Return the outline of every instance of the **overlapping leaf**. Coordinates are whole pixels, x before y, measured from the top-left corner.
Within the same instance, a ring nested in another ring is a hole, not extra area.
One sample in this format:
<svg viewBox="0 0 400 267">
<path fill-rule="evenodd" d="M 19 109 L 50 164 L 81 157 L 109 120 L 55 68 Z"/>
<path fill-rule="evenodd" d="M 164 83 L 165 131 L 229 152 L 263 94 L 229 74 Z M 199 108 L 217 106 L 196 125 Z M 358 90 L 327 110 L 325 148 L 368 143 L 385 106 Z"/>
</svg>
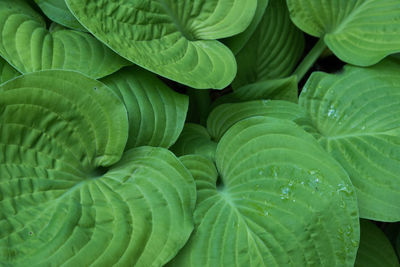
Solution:
<svg viewBox="0 0 400 267">
<path fill-rule="evenodd" d="M 89 34 L 78 31 L 70 30 L 58 30 L 50 33 L 46 28 L 46 24 L 42 17 L 38 14 L 26 3 L 22 0 L 9 1 L 7 0 L 0 0 L 0 55 L 6 59 L 9 63 L 22 73 L 27 73 L 40 70 L 57 69 L 73 70 L 81 72 L 93 78 L 100 78 L 114 72 L 123 66 L 129 63 L 114 53 L 112 51 Z"/>
<path fill-rule="evenodd" d="M 234 57 L 231 51 L 221 43 L 213 39 L 225 38 L 239 33 L 245 30 L 252 20 L 257 6 L 257 0 L 200 0 L 188 1 L 182 0 L 130 1 L 126 0 L 105 2 L 90 0 L 66 0 L 67 4 L 77 18 L 88 30 L 122 56 L 147 69 L 165 77 L 196 88 L 223 88 L 230 84 L 236 73 L 236 65 Z"/>
<path fill-rule="evenodd" d="M 9 64 L 2 58 L 0 56 L 0 84 L 7 81 L 20 75 L 21 74 L 17 71 Z"/>
<path fill-rule="evenodd" d="M 50 19 L 55 22 L 69 28 L 82 31 L 87 31 L 76 19 L 71 13 L 66 4 L 64 0 L 34 0 L 37 4 L 46 15 Z"/>
<path fill-rule="evenodd" d="M 400 52 L 400 2 L 397 0 L 287 0 L 288 5 L 293 22 L 302 30 L 311 35 L 322 38 L 335 55 L 345 62 L 361 66 L 368 66 L 376 63 L 391 53 Z"/>
<path fill-rule="evenodd" d="M 304 48 L 304 38 L 302 32 L 294 26 L 289 17 L 289 14 L 284 0 L 271 0 L 264 15 L 255 32 L 245 46 L 236 57 L 238 64 L 238 73 L 232 85 L 235 89 L 248 84 L 259 82 L 264 80 L 280 78 L 290 75 L 301 56 Z"/>
<path fill-rule="evenodd" d="M 223 41 L 231 50 L 235 55 L 242 49 L 253 34 L 262 18 L 268 5 L 269 0 L 258 0 L 257 3 L 257 8 L 253 19 L 251 23 L 246 29 L 245 31 L 241 33 L 223 40 Z"/>
<path fill-rule="evenodd" d="M 227 131 L 218 145 L 216 155 L 216 167 L 210 159 L 197 155 L 189 155 L 180 158 L 195 178 L 198 194 L 198 199 L 195 214 L 195 229 L 188 243 L 169 266 L 306 266 L 310 265 L 323 266 L 353 266 L 358 245 L 359 231 L 356 197 L 349 179 L 342 167 L 326 153 L 311 136 L 290 121 L 261 117 L 254 117 L 239 122 Z"/>
<path fill-rule="evenodd" d="M 365 68 L 346 66 L 343 72 L 338 74 L 313 73 L 302 91 L 299 102 L 308 112 L 316 129 L 320 133 L 319 142 L 347 171 L 357 191 L 361 217 L 382 221 L 396 221 L 400 220 L 400 128 L 400 89 L 399 62 L 393 59 L 385 61 L 373 67 Z"/>
<path fill-rule="evenodd" d="M 123 153 L 128 134 L 128 121 L 126 109 L 117 95 L 103 84 L 76 72 L 53 70 L 27 74 L 3 84 L 0 89 L 0 266 L 45 266 L 49 265 L 86 266 L 92 265 L 107 266 L 117 265 L 126 266 L 161 266 L 171 259 L 185 243 L 192 229 L 192 213 L 195 203 L 195 186 L 190 174 L 172 153 L 162 148 L 140 147 Z M 112 165 L 108 170 L 103 167 Z"/>
<path fill-rule="evenodd" d="M 396 267 L 400 266 L 399 261 L 393 248 L 389 241 L 383 232 L 375 225 L 373 223 L 366 220 L 360 220 L 360 245 L 358 250 L 357 255 L 356 261 L 354 267 Z"/>
<path fill-rule="evenodd" d="M 129 118 L 129 136 L 126 148 L 127 149 L 143 145 L 147 145 L 167 148 L 175 142 L 183 128 L 188 107 L 188 100 L 186 96 L 176 93 L 164 84 L 154 75 L 144 70 L 137 68 L 128 68 L 117 72 L 101 80 L 122 97 L 128 112 Z"/>
<path fill-rule="evenodd" d="M 214 159 L 217 143 L 212 140 L 211 137 L 206 128 L 200 125 L 192 123 L 187 123 L 184 128 L 177 142 L 171 147 L 171 151 L 172 151 L 178 156 L 193 154 L 202 155 L 209 158 Z"/>
</svg>

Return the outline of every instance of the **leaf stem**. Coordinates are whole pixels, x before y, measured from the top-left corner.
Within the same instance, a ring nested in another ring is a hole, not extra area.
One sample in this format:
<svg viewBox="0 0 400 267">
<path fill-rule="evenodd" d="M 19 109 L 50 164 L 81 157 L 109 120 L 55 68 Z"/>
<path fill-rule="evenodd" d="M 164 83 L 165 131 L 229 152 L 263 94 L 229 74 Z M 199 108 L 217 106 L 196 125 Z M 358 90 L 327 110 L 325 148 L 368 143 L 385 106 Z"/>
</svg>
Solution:
<svg viewBox="0 0 400 267">
<path fill-rule="evenodd" d="M 322 53 L 325 50 L 326 46 L 323 38 L 320 38 L 319 40 L 306 56 L 303 60 L 298 66 L 294 72 L 294 76 L 295 74 L 297 76 L 297 80 L 300 81 L 308 71 L 311 68 Z"/>
</svg>

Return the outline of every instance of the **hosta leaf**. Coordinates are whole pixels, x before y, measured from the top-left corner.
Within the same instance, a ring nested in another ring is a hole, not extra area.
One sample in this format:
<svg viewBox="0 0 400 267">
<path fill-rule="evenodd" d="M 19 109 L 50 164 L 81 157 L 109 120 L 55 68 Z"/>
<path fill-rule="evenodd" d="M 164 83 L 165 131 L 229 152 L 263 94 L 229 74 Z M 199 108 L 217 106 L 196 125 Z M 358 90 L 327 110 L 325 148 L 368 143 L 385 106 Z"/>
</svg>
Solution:
<svg viewBox="0 0 400 267">
<path fill-rule="evenodd" d="M 230 127 L 239 121 L 250 117 L 259 116 L 264 116 L 290 120 L 294 121 L 298 119 L 303 119 L 308 117 L 305 111 L 296 104 L 290 102 L 275 100 L 271 101 L 269 100 L 255 100 L 240 103 L 224 104 L 216 107 L 210 114 L 207 121 L 207 127 L 210 134 L 214 140 L 219 140 Z"/>
<path fill-rule="evenodd" d="M 221 43 L 213 39 L 228 37 L 244 31 L 253 18 L 258 0 L 195 0 L 191 1 L 179 0 L 134 1 L 124 0 L 118 2 L 110 1 L 105 2 L 90 0 L 66 0 L 67 4 L 77 18 L 88 30 L 122 56 L 147 69 L 175 81 L 197 88 L 223 88 L 230 84 L 236 73 L 236 65 L 234 57 L 231 51 Z"/>
<path fill-rule="evenodd" d="M 361 220 L 360 223 L 360 247 L 359 247 L 355 264 L 356 267 L 396 267 L 400 266 L 399 261 L 393 248 L 389 241 L 385 235 L 376 225 L 369 221 L 365 220 Z"/>
<path fill-rule="evenodd" d="M 361 217 L 382 221 L 400 221 L 400 164 L 400 81 L 398 70 L 400 64 L 393 61 L 387 60 L 373 67 L 365 68 L 346 66 L 342 73 L 336 74 L 314 73 L 306 84 L 301 94 L 299 102 L 308 112 L 316 129 L 320 133 L 319 142 L 345 168 L 357 190 Z"/>
<path fill-rule="evenodd" d="M 225 103 L 233 103 L 247 101 L 264 99 L 281 100 L 285 100 L 297 103 L 298 99 L 298 93 L 297 76 L 290 76 L 290 77 L 278 79 L 268 80 L 245 85 L 237 89 L 231 93 L 218 98 L 213 103 L 214 107 L 220 104 Z"/>
<path fill-rule="evenodd" d="M 34 0 L 40 8 L 46 15 L 48 18 L 57 23 L 69 28 L 82 31 L 87 31 L 76 19 L 71 13 L 68 8 L 64 0 Z"/>
<path fill-rule="evenodd" d="M 253 19 L 251 23 L 246 29 L 245 31 L 241 33 L 231 37 L 227 38 L 223 41 L 231 50 L 235 55 L 243 48 L 246 43 L 250 38 L 256 29 L 263 16 L 268 5 L 269 0 L 258 0 L 257 3 L 257 8 Z"/>
<path fill-rule="evenodd" d="M 388 55 L 395 52 L 400 52 L 400 2 L 397 0 L 287 0 L 288 5 L 293 22 L 301 29 L 311 35 L 322 38 L 335 55 L 345 62 L 361 66 L 366 66 L 375 64 Z"/>
<path fill-rule="evenodd" d="M 245 85 L 265 80 L 285 77 L 291 74 L 304 49 L 304 38 L 302 32 L 296 28 L 290 20 L 288 11 L 284 0 L 270 0 L 268 7 L 262 19 L 253 35 L 236 57 L 238 66 L 238 73 L 232 85 L 235 89 Z"/>
<path fill-rule="evenodd" d="M 57 69 L 73 70 L 81 72 L 93 78 L 100 78 L 114 72 L 123 66 L 129 63 L 117 55 L 89 34 L 72 30 L 58 30 L 50 33 L 46 28 L 46 23 L 29 5 L 22 0 L 16 0 L 11 2 L 7 0 L 0 0 L 0 55 L 3 57 L 21 73 L 27 73 L 40 70 Z"/>
<path fill-rule="evenodd" d="M 144 145 L 167 148 L 175 142 L 182 130 L 185 120 L 188 107 L 188 100 L 186 96 L 176 93 L 159 80 L 156 76 L 142 69 L 136 68 L 128 68 L 117 72 L 101 80 L 118 94 L 121 95 L 127 109 L 129 118 L 129 136 L 126 149 Z"/>
<path fill-rule="evenodd" d="M 193 227 L 192 214 L 195 203 L 195 186 L 190 174 L 172 153 L 162 148 L 140 147 L 125 152 L 120 160 L 127 139 L 128 127 L 127 113 L 122 102 L 113 91 L 101 83 L 75 72 L 63 71 L 45 71 L 21 76 L 0 86 L 0 242 L 0 266 L 87 266 L 91 265 L 106 266 L 161 266 L 171 259 L 185 243 Z M 113 164 L 109 169 L 97 167 Z"/>
<path fill-rule="evenodd" d="M 21 74 L 17 71 L 9 64 L 2 58 L 0 56 L 0 84 L 5 82 L 20 75 Z"/>
<path fill-rule="evenodd" d="M 184 128 L 176 143 L 171 147 L 171 151 L 172 151 L 178 156 L 193 154 L 202 155 L 209 158 L 214 159 L 216 149 L 217 145 L 211 138 L 206 128 L 200 125 L 191 123 L 187 123 Z"/>
<path fill-rule="evenodd" d="M 216 155 L 216 168 L 209 159 L 197 155 L 185 156 L 180 159 L 194 176 L 198 192 L 198 198 L 194 215 L 195 229 L 188 243 L 172 262 L 171 266 L 333 266 L 353 266 L 357 250 L 359 234 L 359 225 L 356 199 L 349 178 L 340 165 L 327 154 L 310 135 L 290 121 L 261 117 L 256 117 L 240 121 L 227 131 L 218 145 Z"/>
</svg>

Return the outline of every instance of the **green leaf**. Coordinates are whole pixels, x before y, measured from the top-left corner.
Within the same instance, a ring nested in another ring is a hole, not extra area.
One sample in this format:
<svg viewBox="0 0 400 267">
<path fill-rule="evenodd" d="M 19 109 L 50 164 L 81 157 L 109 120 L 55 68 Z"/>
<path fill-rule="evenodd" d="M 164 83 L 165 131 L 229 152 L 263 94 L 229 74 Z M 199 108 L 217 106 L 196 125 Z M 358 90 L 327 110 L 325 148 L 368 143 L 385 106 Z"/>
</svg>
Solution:
<svg viewBox="0 0 400 267">
<path fill-rule="evenodd" d="M 305 85 L 300 97 L 299 104 L 307 110 L 315 127 L 319 133 L 319 143 L 345 168 L 357 190 L 361 217 L 381 221 L 400 221 L 400 175 L 400 79 L 398 71 L 400 63 L 393 60 L 386 60 L 381 63 L 369 68 L 346 66 L 343 72 L 336 74 L 313 73 Z"/>
<path fill-rule="evenodd" d="M 82 31 L 87 31 L 76 19 L 71 13 L 66 4 L 64 0 L 35 0 L 36 3 L 47 17 L 53 21 L 66 27 L 69 28 Z"/>
<path fill-rule="evenodd" d="M 185 156 L 180 159 L 194 176 L 198 192 L 197 204 L 194 215 L 195 229 L 189 241 L 172 262 L 171 266 L 328 266 L 353 266 L 357 251 L 359 236 L 359 224 L 356 197 L 348 176 L 337 162 L 332 159 L 318 144 L 314 138 L 290 121 L 261 117 L 255 117 L 239 122 L 227 131 L 218 145 L 216 156 L 216 167 L 209 159 L 196 155 Z"/>
<path fill-rule="evenodd" d="M 359 267 L 396 267 L 400 266 L 400 265 L 395 252 L 394 249 L 385 235 L 376 225 L 369 221 L 365 220 L 361 220 L 360 223 L 360 244 L 357 255 L 356 261 L 354 266 Z"/>
<path fill-rule="evenodd" d="M 129 118 L 129 136 L 126 149 L 144 145 L 169 148 L 176 141 L 183 128 L 188 107 L 188 97 L 175 92 L 159 80 L 155 75 L 137 67 L 132 67 L 121 70 L 101 80 L 118 94 L 120 95 L 127 109 Z"/>
<path fill-rule="evenodd" d="M 6 59 L 9 63 L 22 73 L 27 73 L 41 70 L 56 69 L 75 70 L 94 78 L 100 78 L 116 71 L 123 66 L 129 63 L 117 55 L 89 34 L 72 30 L 58 30 L 50 33 L 46 28 L 46 24 L 42 17 L 38 14 L 26 3 L 22 0 L 16 0 L 12 2 L 5 0 L 0 0 L 0 55 Z"/>
<path fill-rule="evenodd" d="M 228 46 L 235 55 L 242 49 L 253 34 L 261 20 L 262 19 L 266 9 L 268 5 L 269 0 L 258 0 L 257 3 L 257 8 L 253 19 L 251 23 L 246 29 L 245 31 L 241 33 L 223 40 L 223 43 Z"/>
<path fill-rule="evenodd" d="M 238 103 L 224 104 L 217 106 L 210 114 L 207 121 L 207 127 L 211 137 L 215 140 L 219 140 L 231 126 L 241 120 L 256 116 L 264 116 L 295 121 L 295 120 L 308 118 L 307 113 L 296 104 L 287 101 L 271 100 L 253 100 L 255 101 L 250 101 Z"/>
<path fill-rule="evenodd" d="M 290 77 L 278 79 L 268 80 L 245 85 L 235 90 L 231 93 L 220 97 L 216 99 L 213 103 L 213 107 L 217 106 L 224 103 L 234 103 L 246 101 L 265 99 L 278 100 L 285 100 L 297 103 L 298 99 L 298 89 L 297 80 L 296 76 L 290 76 Z"/>
<path fill-rule="evenodd" d="M 136 64 L 160 75 L 186 85 L 200 89 L 209 88 L 220 89 L 229 85 L 235 76 L 236 72 L 236 65 L 234 57 L 230 50 L 216 39 L 232 36 L 245 30 L 252 20 L 257 6 L 257 0 L 197 0 L 189 1 L 181 0 L 131 1 L 127 0 L 102 2 L 91 0 L 66 0 L 67 4 L 73 13 L 88 30 L 118 53 Z"/>
<path fill-rule="evenodd" d="M 301 56 L 304 48 L 304 38 L 302 32 L 296 28 L 290 20 L 288 11 L 284 0 L 270 0 L 269 5 L 262 19 L 253 35 L 246 45 L 236 56 L 238 67 L 238 73 L 232 85 L 234 89 L 238 88 L 245 85 L 271 79 L 282 78 L 290 75 Z"/>
<path fill-rule="evenodd" d="M 171 151 L 172 151 L 178 156 L 193 154 L 202 155 L 209 158 L 214 159 L 216 149 L 217 145 L 211 138 L 206 128 L 200 125 L 191 123 L 187 123 L 184 128 L 176 143 L 171 147 Z"/>
<path fill-rule="evenodd" d="M 20 73 L 14 69 L 11 65 L 7 63 L 4 59 L 0 57 L 0 84 L 5 82 L 16 77 L 20 75 Z"/>
<path fill-rule="evenodd" d="M 396 52 L 400 52 L 400 21 L 399 17 L 400 7 L 400 2 L 396 0 L 332 0 L 328 1 L 324 0 L 287 0 L 291 18 L 296 25 L 305 32 L 316 37 L 322 38 L 335 55 L 345 62 L 361 66 L 367 66 L 375 64 L 388 55 Z"/>
<path fill-rule="evenodd" d="M 152 147 L 140 147 L 125 152 L 121 158 L 127 138 L 128 128 L 127 112 L 122 102 L 113 91 L 99 82 L 75 72 L 65 71 L 44 71 L 21 76 L 0 86 L 0 220 L 0 266 L 87 266 L 91 265 L 106 266 L 160 266 L 169 261 L 186 242 L 193 228 L 192 215 L 196 199 L 194 182 L 190 174 L 172 153 L 165 149 Z M 97 167 L 113 165 L 109 169 Z"/>
</svg>

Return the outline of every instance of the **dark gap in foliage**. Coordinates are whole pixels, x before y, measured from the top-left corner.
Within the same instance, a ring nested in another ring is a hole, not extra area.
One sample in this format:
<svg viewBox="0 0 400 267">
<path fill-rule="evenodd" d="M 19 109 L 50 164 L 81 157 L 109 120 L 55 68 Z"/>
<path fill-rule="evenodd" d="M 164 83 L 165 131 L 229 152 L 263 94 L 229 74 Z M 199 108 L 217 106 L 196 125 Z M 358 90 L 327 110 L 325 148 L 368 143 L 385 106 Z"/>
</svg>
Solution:
<svg viewBox="0 0 400 267">
<path fill-rule="evenodd" d="M 108 172 L 108 168 L 100 166 L 99 166 L 90 173 L 89 178 L 94 178 L 92 179 L 98 178 L 103 176 Z"/>
</svg>

